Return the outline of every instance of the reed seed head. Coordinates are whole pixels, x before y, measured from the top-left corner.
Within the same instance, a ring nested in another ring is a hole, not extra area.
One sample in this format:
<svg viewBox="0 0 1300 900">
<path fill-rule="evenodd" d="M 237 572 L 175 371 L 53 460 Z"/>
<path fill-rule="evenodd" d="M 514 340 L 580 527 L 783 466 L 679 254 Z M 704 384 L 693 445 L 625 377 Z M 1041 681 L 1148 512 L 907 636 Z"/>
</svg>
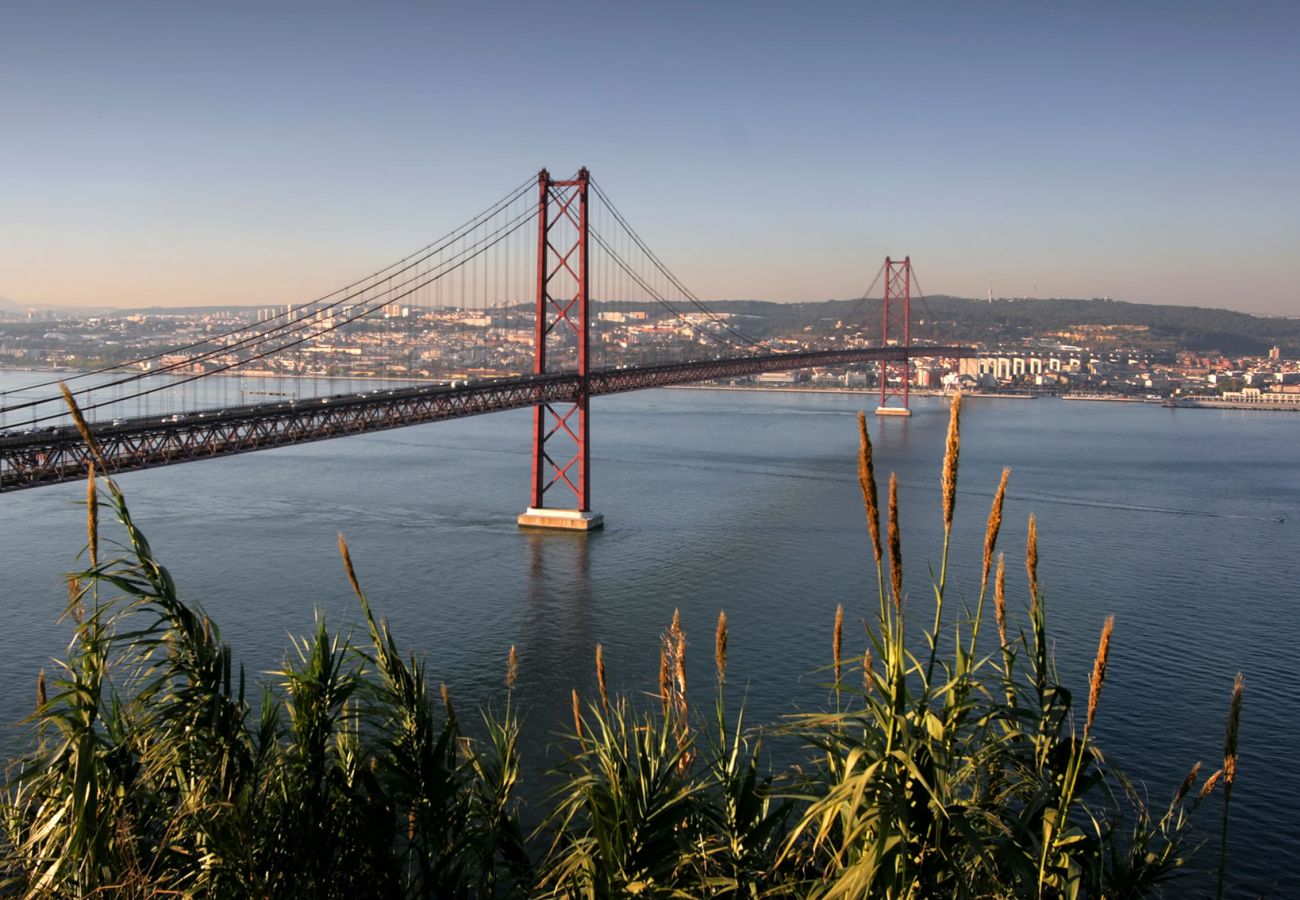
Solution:
<svg viewBox="0 0 1300 900">
<path fill-rule="evenodd" d="M 833 660 L 835 683 L 838 689 L 841 677 L 841 659 L 843 639 L 843 607 L 841 603 L 837 607 L 835 619 L 833 638 Z"/>
<path fill-rule="evenodd" d="M 456 719 L 456 714 L 449 691 L 444 681 L 440 685 L 440 694 L 446 715 L 449 721 L 454 723 Z"/>
<path fill-rule="evenodd" d="M 1218 781 L 1223 774 L 1223 770 L 1220 769 L 1211 774 L 1202 787 L 1198 795 L 1198 800 L 1202 800 L 1212 792 Z"/>
<path fill-rule="evenodd" d="M 882 564 L 882 552 L 879 527 L 879 516 L 878 499 L 873 465 L 872 448 L 867 429 L 865 413 L 859 411 L 858 420 L 860 435 L 859 477 L 860 487 L 863 495 L 869 533 L 877 567 Z"/>
<path fill-rule="evenodd" d="M 726 611 L 720 611 L 715 632 L 715 663 L 717 678 L 719 685 L 725 683 L 727 656 L 728 631 Z"/>
<path fill-rule="evenodd" d="M 864 691 L 868 693 L 872 690 L 873 658 L 871 649 L 867 648 L 864 655 L 863 662 L 863 681 Z"/>
<path fill-rule="evenodd" d="M 68 596 L 68 608 L 66 614 L 70 615 L 75 623 L 79 625 L 83 622 L 85 613 L 85 606 L 82 594 L 82 582 L 76 575 L 70 574 L 67 576 Z"/>
<path fill-rule="evenodd" d="M 571 692 L 571 700 L 572 710 L 575 732 L 580 741 L 584 738 L 584 734 L 579 695 L 575 688 Z"/>
<path fill-rule="evenodd" d="M 108 468 L 106 462 L 76 401 L 65 383 L 60 382 L 60 389 L 73 419 L 74 424 L 83 440 L 86 444 L 94 460 L 99 462 L 102 470 L 107 474 Z"/>
<path fill-rule="evenodd" d="M 38 713 L 45 705 L 47 700 L 45 675 L 43 669 L 38 672 L 37 687 L 37 702 L 36 707 Z"/>
<path fill-rule="evenodd" d="M 890 561 L 891 588 L 896 611 L 901 612 L 902 586 L 902 563 L 896 474 L 891 473 L 890 480 L 888 506 L 888 532 L 887 537 Z"/>
<path fill-rule="evenodd" d="M 606 675 L 602 644 L 597 643 L 595 653 L 595 660 L 598 688 L 603 709 L 608 709 L 608 697 L 606 683 Z"/>
<path fill-rule="evenodd" d="M 1223 766 L 1225 790 L 1229 790 L 1235 779 L 1238 756 L 1238 737 L 1242 699 L 1242 693 L 1244 686 L 1244 676 L 1241 672 L 1235 678 L 1224 744 L 1224 766 Z"/>
<path fill-rule="evenodd" d="M 950 532 L 954 514 L 958 468 L 960 415 L 962 395 L 957 392 L 952 398 L 941 482 L 943 497 L 943 506 L 945 533 Z"/>
<path fill-rule="evenodd" d="M 1090 688 L 1085 729 L 1085 736 L 1090 730 L 1093 723 L 1102 687 L 1105 679 L 1110 647 L 1110 641 L 1114 623 L 1114 615 L 1107 617 L 1104 623 L 1090 681 Z"/>
<path fill-rule="evenodd" d="M 687 704 L 686 695 L 687 689 L 685 659 L 686 643 L 684 631 L 679 627 L 676 634 L 673 656 L 676 696 L 680 714 L 684 717 L 687 710 Z"/>
<path fill-rule="evenodd" d="M 518 668 L 517 653 L 516 646 L 512 644 L 508 651 L 505 683 L 508 690 L 513 690 L 517 682 Z"/>
<path fill-rule="evenodd" d="M 365 599 L 359 584 L 344 535 L 340 532 L 338 538 L 339 549 L 349 582 L 356 596 L 360 599 Z"/>
<path fill-rule="evenodd" d="M 1201 761 L 1197 761 L 1192 768 L 1180 786 L 1175 795 L 1173 803 L 1175 806 L 1182 802 L 1188 794 L 1198 775 L 1202 765 Z"/>
<path fill-rule="evenodd" d="M 87 498 L 87 515 L 88 545 L 91 567 L 96 568 L 98 564 L 98 504 L 96 490 L 96 477 L 95 464 L 92 459 L 88 465 Z"/>
<path fill-rule="evenodd" d="M 1035 516 L 1031 513 L 1028 520 L 1028 527 L 1026 557 L 1026 569 L 1033 608 L 1036 614 L 1039 600 L 1037 532 Z"/>
<path fill-rule="evenodd" d="M 996 619 L 1001 645 L 1007 647 L 1006 613 L 1005 584 L 1005 562 L 1003 554 L 999 553 L 998 558 L 995 579 L 994 606 Z"/>
<path fill-rule="evenodd" d="M 1004 499 L 1009 476 L 1011 471 L 1009 467 L 1005 467 L 1002 472 L 1001 479 L 992 504 L 987 522 L 982 567 L 981 594 L 986 590 L 994 551 L 1001 524 Z"/>
<path fill-rule="evenodd" d="M 671 681 L 669 661 L 669 642 L 666 636 L 660 647 L 659 692 L 664 717 L 668 715 L 671 693 Z"/>
</svg>

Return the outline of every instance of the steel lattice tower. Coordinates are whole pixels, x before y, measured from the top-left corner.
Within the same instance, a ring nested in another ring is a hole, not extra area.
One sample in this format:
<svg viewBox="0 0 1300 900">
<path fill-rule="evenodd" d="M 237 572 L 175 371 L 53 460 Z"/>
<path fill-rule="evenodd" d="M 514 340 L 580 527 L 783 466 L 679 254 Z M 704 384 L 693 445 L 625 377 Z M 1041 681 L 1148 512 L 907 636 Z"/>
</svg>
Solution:
<svg viewBox="0 0 1300 900">
<path fill-rule="evenodd" d="M 899 262 L 886 257 L 884 269 L 882 348 L 894 345 L 910 352 L 910 298 L 911 276 L 910 255 Z M 899 362 L 882 361 L 880 365 L 880 401 L 877 415 L 910 415 L 909 398 L 911 368 L 909 352 Z M 900 398 L 901 406 L 889 407 L 888 402 L 891 397 Z M 899 385 L 895 387 L 890 385 L 890 374 L 898 376 Z"/>
<path fill-rule="evenodd" d="M 554 181 L 544 168 L 539 174 L 538 238 L 534 374 L 546 375 L 555 359 L 575 361 L 578 378 L 577 398 L 571 403 L 539 402 L 534 406 L 531 507 L 518 517 L 519 525 L 584 530 L 602 527 L 603 517 L 590 511 L 589 377 L 589 281 L 588 200 L 589 172 L 583 167 L 574 180 Z M 567 487 L 574 505 L 548 505 L 548 490 Z"/>
</svg>

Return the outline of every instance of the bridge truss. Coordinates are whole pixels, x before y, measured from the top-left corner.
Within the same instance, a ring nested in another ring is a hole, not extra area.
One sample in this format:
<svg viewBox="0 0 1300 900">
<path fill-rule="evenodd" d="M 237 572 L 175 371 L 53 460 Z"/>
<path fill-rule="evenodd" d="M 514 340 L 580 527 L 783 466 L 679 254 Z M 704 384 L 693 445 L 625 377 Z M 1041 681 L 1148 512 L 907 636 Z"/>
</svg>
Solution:
<svg viewBox="0 0 1300 900">
<path fill-rule="evenodd" d="M 584 391 L 583 377 L 571 372 L 498 379 L 462 386 L 424 385 L 323 398 L 241 406 L 217 412 L 123 420 L 120 424 L 92 426 L 92 433 L 113 474 L 512 409 L 578 403 Z M 868 362 L 901 362 L 910 357 L 963 358 L 976 355 L 973 349 L 955 346 L 913 346 L 910 350 L 887 348 L 817 351 L 701 361 L 635 368 L 591 370 L 586 377 L 586 392 L 595 396 L 805 368 Z M 64 426 L 33 434 L 0 437 L 0 493 L 85 478 L 92 454 L 74 427 Z"/>
</svg>

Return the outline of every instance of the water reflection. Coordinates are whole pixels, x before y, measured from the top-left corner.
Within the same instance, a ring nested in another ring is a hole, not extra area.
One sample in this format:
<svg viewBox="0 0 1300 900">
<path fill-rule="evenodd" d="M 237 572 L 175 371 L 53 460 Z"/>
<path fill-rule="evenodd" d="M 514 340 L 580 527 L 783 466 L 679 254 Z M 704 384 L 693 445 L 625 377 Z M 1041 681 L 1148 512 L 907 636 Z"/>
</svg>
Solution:
<svg viewBox="0 0 1300 900">
<path fill-rule="evenodd" d="M 572 683 L 565 673 L 591 671 L 575 661 L 593 658 L 596 643 L 590 556 L 592 542 L 601 540 L 603 535 L 560 531 L 552 532 L 529 530 L 524 533 L 529 574 L 526 606 L 519 649 L 522 685 L 530 704 L 545 709 L 559 710 L 568 707 L 571 689 L 584 695 L 591 679 L 584 676 L 582 683 Z"/>
</svg>

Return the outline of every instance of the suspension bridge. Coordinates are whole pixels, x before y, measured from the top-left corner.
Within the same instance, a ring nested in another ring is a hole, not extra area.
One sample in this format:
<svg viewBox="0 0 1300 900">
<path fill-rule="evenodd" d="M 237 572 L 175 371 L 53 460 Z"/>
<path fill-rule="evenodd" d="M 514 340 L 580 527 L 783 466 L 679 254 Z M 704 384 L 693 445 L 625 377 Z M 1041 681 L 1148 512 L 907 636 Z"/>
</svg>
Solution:
<svg viewBox="0 0 1300 900">
<path fill-rule="evenodd" d="M 879 414 L 908 414 L 910 373 L 914 358 L 957 359 L 976 356 L 973 348 L 913 342 L 910 305 L 917 284 L 910 259 L 886 259 L 859 304 L 864 319 L 877 284 L 883 284 L 878 322 L 841 328 L 831 337 L 808 342 L 748 335 L 744 317 L 712 310 L 657 257 L 585 168 L 571 178 L 555 179 L 544 169 L 458 228 L 392 264 L 312 302 L 261 309 L 241 320 L 213 319 L 186 344 L 146 347 L 126 360 L 90 367 L 61 378 L 86 419 L 96 447 L 90 448 L 72 422 L 57 379 L 0 394 L 0 492 L 84 478 L 96 453 L 112 474 L 517 408 L 533 408 L 530 497 L 520 525 L 589 530 L 604 522 L 591 508 L 590 399 L 605 394 L 814 368 L 869 364 L 879 367 Z"/>
</svg>

